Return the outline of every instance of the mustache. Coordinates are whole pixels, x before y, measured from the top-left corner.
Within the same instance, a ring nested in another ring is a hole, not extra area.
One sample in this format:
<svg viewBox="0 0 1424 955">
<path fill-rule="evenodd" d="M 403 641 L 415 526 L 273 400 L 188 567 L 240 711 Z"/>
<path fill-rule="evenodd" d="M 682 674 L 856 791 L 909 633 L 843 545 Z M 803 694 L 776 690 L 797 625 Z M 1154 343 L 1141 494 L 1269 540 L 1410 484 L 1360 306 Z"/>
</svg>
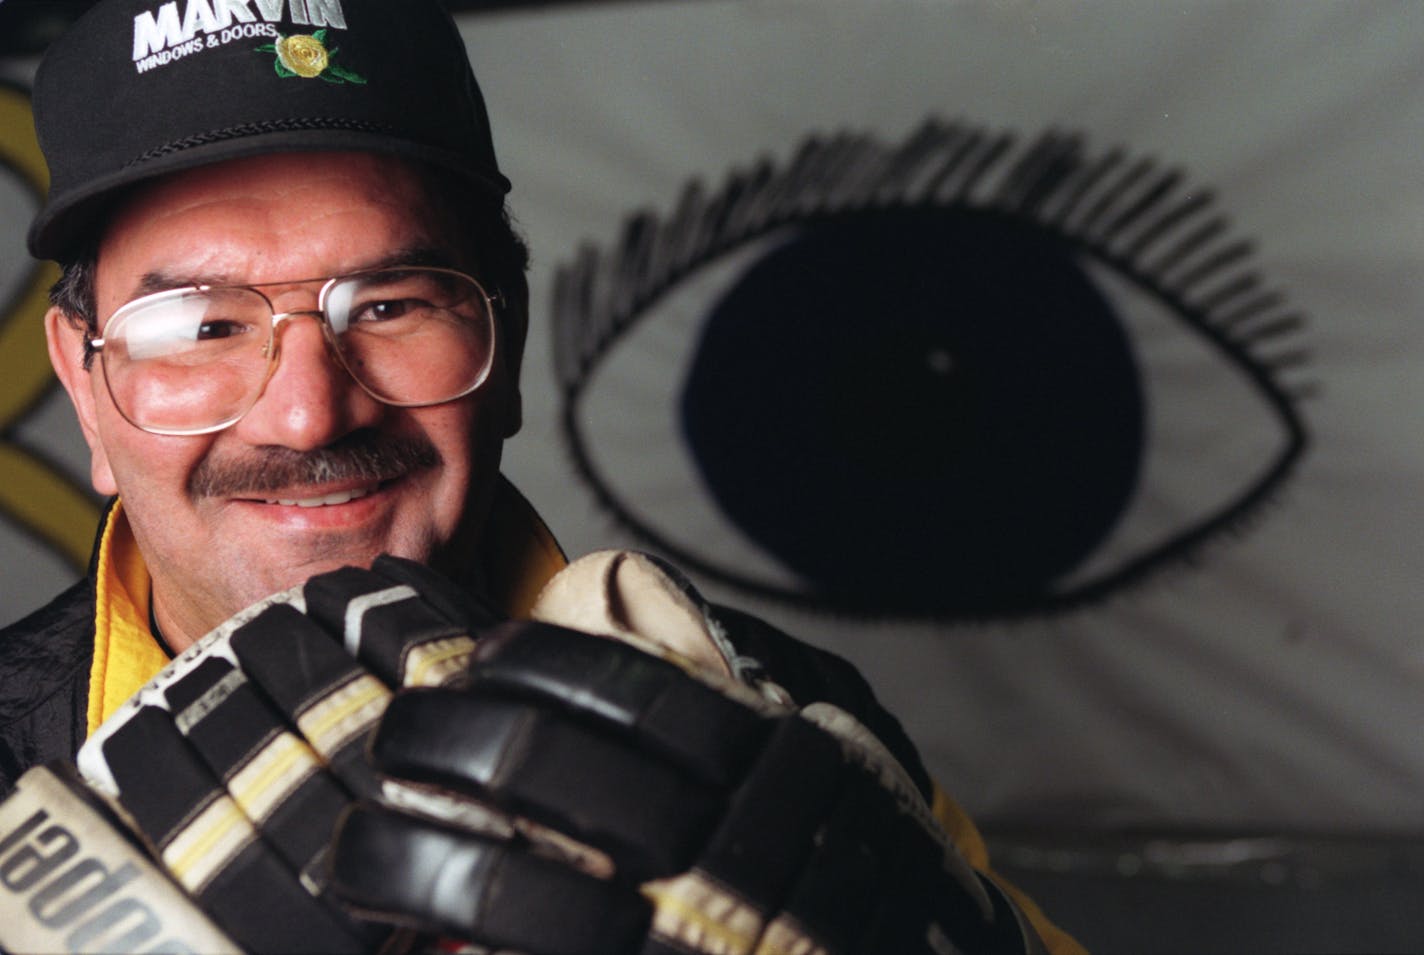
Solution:
<svg viewBox="0 0 1424 955">
<path fill-rule="evenodd" d="M 371 430 L 352 433 L 327 446 L 311 451 L 302 451 L 272 446 L 232 459 L 205 458 L 194 470 L 188 481 L 188 494 L 194 498 L 247 496 L 290 488 L 294 486 L 339 481 L 385 482 L 417 471 L 439 467 L 444 462 L 437 449 L 424 437 L 391 435 Z"/>
</svg>

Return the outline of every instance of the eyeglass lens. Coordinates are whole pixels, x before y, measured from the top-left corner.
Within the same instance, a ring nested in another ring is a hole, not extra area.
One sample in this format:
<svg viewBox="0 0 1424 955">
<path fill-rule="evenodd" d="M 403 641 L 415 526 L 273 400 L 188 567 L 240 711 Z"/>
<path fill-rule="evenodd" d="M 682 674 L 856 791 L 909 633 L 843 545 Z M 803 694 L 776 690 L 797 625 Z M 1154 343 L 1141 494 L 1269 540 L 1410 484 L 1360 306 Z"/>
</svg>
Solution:
<svg viewBox="0 0 1424 955">
<path fill-rule="evenodd" d="M 269 299 L 250 287 L 222 287 L 164 292 L 137 300 L 116 312 L 105 331 L 102 355 L 109 389 L 120 412 L 138 427 L 162 433 L 196 433 L 224 426 L 238 420 L 258 399 L 270 371 L 274 317 Z M 471 392 L 485 379 L 491 362 L 494 334 L 487 298 L 477 282 L 461 273 L 438 269 L 409 269 L 355 274 L 327 284 L 322 301 L 331 339 L 340 362 L 366 391 L 386 403 L 411 406 L 441 403 Z"/>
</svg>

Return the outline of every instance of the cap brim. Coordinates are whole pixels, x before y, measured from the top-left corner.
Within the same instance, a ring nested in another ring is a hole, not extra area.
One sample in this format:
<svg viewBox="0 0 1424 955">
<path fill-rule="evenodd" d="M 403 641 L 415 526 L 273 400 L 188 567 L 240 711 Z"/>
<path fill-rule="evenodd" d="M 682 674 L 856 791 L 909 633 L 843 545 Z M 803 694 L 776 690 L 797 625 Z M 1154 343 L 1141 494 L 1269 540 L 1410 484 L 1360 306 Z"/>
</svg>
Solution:
<svg viewBox="0 0 1424 955">
<path fill-rule="evenodd" d="M 282 152 L 371 152 L 431 164 L 448 170 L 466 179 L 473 187 L 495 199 L 500 199 L 512 188 L 508 179 L 496 171 L 473 167 L 468 156 L 392 137 L 388 134 L 354 130 L 317 129 L 270 132 L 190 147 L 84 183 L 83 187 L 53 197 L 33 220 L 28 235 L 28 248 L 34 257 L 64 261 L 74 254 L 82 242 L 94 235 L 95 224 L 107 213 L 107 208 L 132 187 L 166 175 L 236 159 Z"/>
</svg>

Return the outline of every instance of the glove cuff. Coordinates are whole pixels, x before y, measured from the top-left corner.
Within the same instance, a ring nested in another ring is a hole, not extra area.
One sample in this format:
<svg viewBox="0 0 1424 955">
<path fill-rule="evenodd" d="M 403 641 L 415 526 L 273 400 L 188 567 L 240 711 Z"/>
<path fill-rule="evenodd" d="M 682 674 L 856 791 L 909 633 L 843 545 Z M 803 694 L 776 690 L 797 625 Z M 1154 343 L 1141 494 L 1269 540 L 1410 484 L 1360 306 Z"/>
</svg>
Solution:
<svg viewBox="0 0 1424 955">
<path fill-rule="evenodd" d="M 18 781 L 16 790 L 0 806 L 0 949 L 13 952 L 86 951 L 146 951 L 239 952 L 240 948 L 208 919 L 135 844 L 134 838 L 116 812 L 83 785 L 68 765 L 56 764 L 32 768 Z"/>
</svg>

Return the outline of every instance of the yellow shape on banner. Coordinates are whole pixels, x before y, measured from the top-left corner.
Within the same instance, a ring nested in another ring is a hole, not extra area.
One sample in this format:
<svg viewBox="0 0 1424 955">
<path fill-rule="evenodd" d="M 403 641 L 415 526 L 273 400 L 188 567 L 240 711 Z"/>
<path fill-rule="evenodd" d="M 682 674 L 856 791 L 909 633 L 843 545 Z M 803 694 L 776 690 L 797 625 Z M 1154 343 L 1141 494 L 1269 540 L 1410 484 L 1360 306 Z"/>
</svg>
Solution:
<svg viewBox="0 0 1424 955">
<path fill-rule="evenodd" d="M 81 568 L 88 562 L 100 514 L 92 499 L 48 465 L 13 443 L 0 441 L 0 507 L 20 521 L 25 529 L 55 549 L 65 558 Z"/>
<path fill-rule="evenodd" d="M 52 385 L 53 376 L 48 359 L 42 320 L 47 304 L 47 290 L 59 276 L 52 263 L 35 263 L 16 297 L 0 309 L 0 511 L 80 568 L 86 564 L 99 509 L 69 478 L 10 439 L 19 421 L 41 400 Z M 21 90 L 0 84 L 0 165 L 18 173 L 39 198 L 45 194 L 49 176 L 36 139 L 29 99 Z"/>
</svg>

